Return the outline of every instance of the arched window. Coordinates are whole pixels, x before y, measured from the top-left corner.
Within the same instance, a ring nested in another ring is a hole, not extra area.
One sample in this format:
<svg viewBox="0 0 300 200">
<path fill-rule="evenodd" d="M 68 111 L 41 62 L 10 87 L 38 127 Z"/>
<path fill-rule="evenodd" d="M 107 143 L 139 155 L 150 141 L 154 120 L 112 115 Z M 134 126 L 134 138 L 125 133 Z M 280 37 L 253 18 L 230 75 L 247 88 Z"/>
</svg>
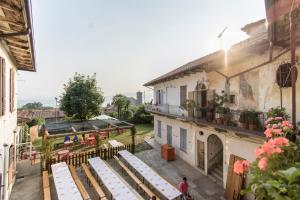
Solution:
<svg viewBox="0 0 300 200">
<path fill-rule="evenodd" d="M 292 78 L 291 73 L 292 67 L 291 63 L 286 63 L 279 65 L 279 66 L 276 73 L 276 81 L 280 88 L 281 87 L 291 87 L 292 85 Z M 297 79 L 297 68 L 296 71 L 296 81 Z"/>
</svg>

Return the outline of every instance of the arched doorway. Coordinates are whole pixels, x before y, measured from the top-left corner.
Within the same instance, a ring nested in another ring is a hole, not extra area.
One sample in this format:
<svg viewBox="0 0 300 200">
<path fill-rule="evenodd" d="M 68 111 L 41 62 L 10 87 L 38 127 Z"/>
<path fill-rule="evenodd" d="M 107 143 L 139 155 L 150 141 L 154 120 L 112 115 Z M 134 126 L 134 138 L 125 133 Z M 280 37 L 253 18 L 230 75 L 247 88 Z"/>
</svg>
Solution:
<svg viewBox="0 0 300 200">
<path fill-rule="evenodd" d="M 218 181 L 222 182 L 223 178 L 223 144 L 221 140 L 217 135 L 213 134 L 209 136 L 207 140 L 207 158 L 208 174 L 212 176 Z"/>
<path fill-rule="evenodd" d="M 195 90 L 195 100 L 197 107 L 199 107 L 203 108 L 207 107 L 207 88 L 205 84 L 203 83 L 197 83 Z M 206 116 L 206 112 L 199 110 L 197 110 L 197 118 L 205 118 Z"/>
</svg>

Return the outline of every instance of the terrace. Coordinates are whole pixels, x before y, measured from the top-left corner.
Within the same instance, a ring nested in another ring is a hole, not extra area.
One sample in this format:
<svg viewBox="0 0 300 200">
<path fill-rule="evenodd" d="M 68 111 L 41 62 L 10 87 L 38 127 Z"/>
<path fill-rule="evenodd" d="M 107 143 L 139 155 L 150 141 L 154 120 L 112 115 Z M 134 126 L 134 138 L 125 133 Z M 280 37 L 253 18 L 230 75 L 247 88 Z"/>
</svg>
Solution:
<svg viewBox="0 0 300 200">
<path fill-rule="evenodd" d="M 149 104 L 144 107 L 149 112 L 159 115 L 164 116 L 171 118 L 194 123 L 202 127 L 211 127 L 219 132 L 232 132 L 240 136 L 246 137 L 254 135 L 260 137 L 264 137 L 263 132 L 263 123 L 267 118 L 266 113 L 262 112 L 258 112 L 258 119 L 257 128 L 253 130 L 239 126 L 239 122 L 240 116 L 243 111 L 239 110 L 230 110 L 230 117 L 226 116 L 223 116 L 214 109 L 209 111 L 206 109 L 191 109 L 188 111 L 182 108 L 181 106 L 164 104 L 160 105 L 153 105 Z M 217 120 L 222 119 L 223 120 Z"/>
</svg>

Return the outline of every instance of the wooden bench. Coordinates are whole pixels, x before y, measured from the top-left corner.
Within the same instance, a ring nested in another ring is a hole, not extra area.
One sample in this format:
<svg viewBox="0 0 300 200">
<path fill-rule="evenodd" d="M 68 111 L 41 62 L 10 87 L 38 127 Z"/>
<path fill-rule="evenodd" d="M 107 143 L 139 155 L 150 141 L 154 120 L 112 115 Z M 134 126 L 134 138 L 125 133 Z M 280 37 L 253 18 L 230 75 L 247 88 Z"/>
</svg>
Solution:
<svg viewBox="0 0 300 200">
<path fill-rule="evenodd" d="M 146 193 L 149 197 L 156 196 L 140 179 L 132 172 L 129 169 L 117 156 L 114 156 L 114 158 L 122 168 L 131 178 L 137 185 L 139 187 Z M 157 200 L 161 200 L 157 197 L 156 198 Z"/>
<path fill-rule="evenodd" d="M 75 167 L 71 165 L 69 165 L 69 167 L 70 171 L 75 183 L 77 186 L 80 192 L 83 199 L 85 200 L 89 200 L 91 199 L 83 184 L 82 183 L 77 174 Z"/>
<path fill-rule="evenodd" d="M 83 172 L 94 189 L 98 195 L 99 197 L 99 199 L 103 200 L 107 200 L 106 196 L 99 184 L 98 185 L 97 181 L 92 174 L 88 167 L 84 162 L 81 166 L 81 168 Z"/>
<path fill-rule="evenodd" d="M 49 181 L 49 176 L 48 171 L 43 171 L 42 176 L 43 188 L 43 192 L 44 200 L 51 200 L 50 188 Z"/>
</svg>

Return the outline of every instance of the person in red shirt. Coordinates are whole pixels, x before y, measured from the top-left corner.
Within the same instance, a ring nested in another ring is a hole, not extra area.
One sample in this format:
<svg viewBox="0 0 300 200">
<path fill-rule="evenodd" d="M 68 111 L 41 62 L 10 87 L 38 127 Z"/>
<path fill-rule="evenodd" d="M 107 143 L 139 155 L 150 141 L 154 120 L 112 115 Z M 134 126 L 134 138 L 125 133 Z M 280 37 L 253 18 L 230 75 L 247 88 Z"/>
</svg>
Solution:
<svg viewBox="0 0 300 200">
<path fill-rule="evenodd" d="M 179 190 L 183 195 L 182 194 L 182 199 L 186 199 L 185 198 L 188 194 L 188 187 L 187 178 L 185 177 L 184 176 L 182 180 L 179 184 Z"/>
</svg>

